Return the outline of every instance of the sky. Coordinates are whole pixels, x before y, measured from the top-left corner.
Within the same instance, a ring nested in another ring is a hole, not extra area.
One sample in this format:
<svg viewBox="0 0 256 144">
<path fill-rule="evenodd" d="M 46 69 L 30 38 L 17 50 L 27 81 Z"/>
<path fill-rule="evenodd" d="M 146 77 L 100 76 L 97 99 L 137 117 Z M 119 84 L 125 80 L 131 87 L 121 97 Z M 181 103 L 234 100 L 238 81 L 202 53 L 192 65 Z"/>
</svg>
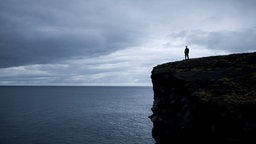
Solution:
<svg viewBox="0 0 256 144">
<path fill-rule="evenodd" d="M 184 58 L 184 49 L 186 44 L 190 50 L 190 58 L 195 58 L 218 55 L 223 55 L 237 53 L 256 52 L 256 1 L 254 0 L 71 0 L 0 0 L 0 85 L 64 85 L 68 86 L 72 85 L 83 86 L 93 85 L 106 86 L 151 86 L 151 71 L 154 66 L 164 63 L 183 60 Z"/>
</svg>

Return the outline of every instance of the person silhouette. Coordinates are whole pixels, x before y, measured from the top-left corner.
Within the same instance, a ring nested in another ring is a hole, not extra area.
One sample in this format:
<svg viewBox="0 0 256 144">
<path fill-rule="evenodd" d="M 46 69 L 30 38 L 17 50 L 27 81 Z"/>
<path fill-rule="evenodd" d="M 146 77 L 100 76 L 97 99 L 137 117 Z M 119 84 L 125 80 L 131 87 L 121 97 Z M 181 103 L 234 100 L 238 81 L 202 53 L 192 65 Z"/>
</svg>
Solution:
<svg viewBox="0 0 256 144">
<path fill-rule="evenodd" d="M 185 60 L 188 59 L 189 59 L 189 50 L 187 46 L 186 47 L 184 51 L 185 56 Z"/>
</svg>

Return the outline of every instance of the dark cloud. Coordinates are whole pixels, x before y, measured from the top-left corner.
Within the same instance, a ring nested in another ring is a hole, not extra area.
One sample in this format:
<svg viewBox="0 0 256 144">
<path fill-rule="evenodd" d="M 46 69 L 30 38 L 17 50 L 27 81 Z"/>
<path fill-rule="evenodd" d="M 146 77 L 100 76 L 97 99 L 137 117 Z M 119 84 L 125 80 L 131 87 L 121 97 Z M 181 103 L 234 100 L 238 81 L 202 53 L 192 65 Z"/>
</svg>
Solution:
<svg viewBox="0 0 256 144">
<path fill-rule="evenodd" d="M 134 28 L 136 27 L 130 20 L 122 18 L 123 14 L 117 13 L 109 7 L 107 2 L 102 3 L 107 5 L 97 4 L 92 1 L 78 1 L 74 2 L 66 1 L 33 1 L 29 0 L 17 1 L 13 0 L 7 1 L 1 1 L 0 20 L 0 45 L 1 49 L 0 56 L 0 67 L 5 67 L 23 65 L 41 63 L 50 63 L 74 57 L 89 57 L 97 55 L 104 54 L 133 45 L 136 45 L 139 41 L 140 32 Z"/>
</svg>

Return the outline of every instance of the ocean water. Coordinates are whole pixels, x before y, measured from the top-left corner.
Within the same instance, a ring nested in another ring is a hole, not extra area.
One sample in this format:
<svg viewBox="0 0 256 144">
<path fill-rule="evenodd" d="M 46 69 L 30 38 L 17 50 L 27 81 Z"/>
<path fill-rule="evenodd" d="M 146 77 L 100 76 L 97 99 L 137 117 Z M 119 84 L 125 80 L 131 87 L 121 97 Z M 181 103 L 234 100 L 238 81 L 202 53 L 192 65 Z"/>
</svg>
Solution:
<svg viewBox="0 0 256 144">
<path fill-rule="evenodd" d="M 153 91 L 151 87 L 39 87 L 0 87 L 0 143 L 3 144 L 153 144 L 154 140 L 151 135 L 152 123 L 148 117 L 152 113 L 150 109 L 153 102 Z"/>
</svg>

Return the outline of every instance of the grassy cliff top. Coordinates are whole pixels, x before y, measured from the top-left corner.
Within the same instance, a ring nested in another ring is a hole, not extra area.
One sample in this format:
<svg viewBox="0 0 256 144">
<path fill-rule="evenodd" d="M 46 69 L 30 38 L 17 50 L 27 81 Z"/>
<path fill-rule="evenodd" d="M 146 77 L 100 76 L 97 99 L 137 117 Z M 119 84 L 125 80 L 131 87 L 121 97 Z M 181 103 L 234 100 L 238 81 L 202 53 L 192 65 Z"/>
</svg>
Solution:
<svg viewBox="0 0 256 144">
<path fill-rule="evenodd" d="M 252 53 L 248 53 L 236 54 L 221 56 L 216 56 L 199 58 L 167 63 L 156 66 L 152 71 L 152 75 L 157 75 L 161 74 L 170 75 L 178 79 L 186 82 L 186 86 L 191 92 L 193 96 L 199 96 L 203 100 L 216 99 L 220 99 L 226 102 L 233 103 L 241 103 L 256 102 L 256 52 Z"/>
</svg>

